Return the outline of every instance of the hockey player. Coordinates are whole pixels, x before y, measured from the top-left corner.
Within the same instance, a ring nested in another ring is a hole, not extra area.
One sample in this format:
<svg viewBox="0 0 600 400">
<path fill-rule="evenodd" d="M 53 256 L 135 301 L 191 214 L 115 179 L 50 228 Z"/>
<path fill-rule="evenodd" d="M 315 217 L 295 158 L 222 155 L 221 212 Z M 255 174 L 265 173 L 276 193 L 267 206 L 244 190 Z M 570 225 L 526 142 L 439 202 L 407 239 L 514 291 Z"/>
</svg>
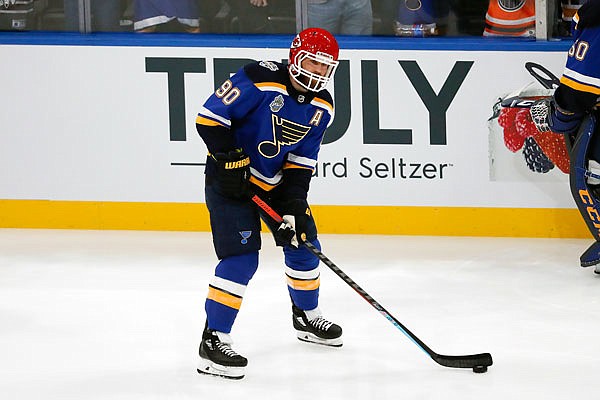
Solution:
<svg viewBox="0 0 600 400">
<path fill-rule="evenodd" d="M 209 211 L 214 247 L 219 261 L 210 285 L 205 305 L 207 319 L 200 346 L 200 364 L 198 372 L 238 379 L 243 377 L 247 359 L 232 350 L 230 332 L 241 305 L 245 289 L 257 269 L 261 243 L 259 210 L 249 199 L 252 193 L 257 193 L 284 217 L 285 223 L 277 226 L 265 218 L 278 246 L 283 246 L 287 284 L 292 303 L 293 326 L 300 340 L 331 346 L 342 346 L 342 328 L 324 318 L 318 306 L 319 284 L 319 260 L 300 243 L 308 241 L 320 248 L 315 224 L 307 200 L 309 185 L 325 129 L 332 123 L 334 112 L 332 96 L 325 88 L 335 73 L 339 49 L 336 40 L 327 30 L 309 27 L 293 39 L 289 53 L 289 65 L 268 61 L 257 62 L 246 65 L 217 89 L 204 104 L 196 120 L 197 130 L 208 149 L 205 184 L 206 203 Z"/>
<path fill-rule="evenodd" d="M 568 53 L 566 65 L 558 87 L 550 101 L 543 101 L 533 105 L 530 112 L 539 130 L 551 130 L 555 132 L 565 134 L 570 151 L 571 164 L 570 173 L 571 188 L 576 203 L 584 219 L 596 241 L 581 257 L 581 266 L 597 265 L 594 272 L 600 273 L 600 229 L 600 131 L 597 127 L 597 107 L 600 97 L 600 0 L 587 0 L 573 17 L 574 28 L 573 33 L 574 42 Z"/>
</svg>

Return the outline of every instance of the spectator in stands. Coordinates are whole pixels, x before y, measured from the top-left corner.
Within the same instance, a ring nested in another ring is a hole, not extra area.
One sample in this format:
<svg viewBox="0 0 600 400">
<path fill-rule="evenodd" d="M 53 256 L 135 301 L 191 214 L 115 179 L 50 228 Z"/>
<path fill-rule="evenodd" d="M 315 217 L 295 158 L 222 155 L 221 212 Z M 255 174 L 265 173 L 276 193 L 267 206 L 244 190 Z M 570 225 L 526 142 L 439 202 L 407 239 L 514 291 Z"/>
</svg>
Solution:
<svg viewBox="0 0 600 400">
<path fill-rule="evenodd" d="M 228 0 L 236 17 L 235 24 L 237 24 L 234 31 L 241 33 L 295 33 L 296 29 L 295 2 L 288 0 Z"/>
<path fill-rule="evenodd" d="M 572 35 L 571 29 L 573 17 L 577 11 L 586 0 L 561 0 L 561 7 L 557 7 L 557 20 L 555 36 L 567 37 Z"/>
<path fill-rule="evenodd" d="M 91 11 L 92 15 L 92 30 L 105 32 L 120 31 L 121 0 L 90 0 Z M 64 0 L 65 28 L 68 31 L 80 31 L 79 0 Z"/>
<path fill-rule="evenodd" d="M 456 26 L 456 34 L 461 35 L 481 36 L 482 33 L 485 27 L 485 18 L 486 12 L 489 6 L 488 2 L 481 0 L 477 1 L 469 0 L 451 0 L 449 1 Z"/>
<path fill-rule="evenodd" d="M 334 34 L 351 35 L 371 35 L 373 31 L 373 17 L 371 0 L 308 0 L 308 25 L 311 27 L 316 27 L 325 29 Z"/>
<path fill-rule="evenodd" d="M 200 33 L 198 4 L 196 0 L 135 0 L 134 7 L 134 31 L 145 33 L 152 32 L 179 32 Z"/>
</svg>

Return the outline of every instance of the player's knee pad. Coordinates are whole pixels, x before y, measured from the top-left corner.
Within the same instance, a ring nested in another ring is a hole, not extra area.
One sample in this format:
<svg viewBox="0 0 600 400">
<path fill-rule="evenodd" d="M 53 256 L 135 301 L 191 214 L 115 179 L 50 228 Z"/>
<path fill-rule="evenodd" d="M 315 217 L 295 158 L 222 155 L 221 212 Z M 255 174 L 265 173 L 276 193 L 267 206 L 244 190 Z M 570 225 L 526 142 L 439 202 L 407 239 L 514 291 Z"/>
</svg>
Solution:
<svg viewBox="0 0 600 400">
<path fill-rule="evenodd" d="M 259 261 L 258 251 L 227 257 L 222 259 L 217 266 L 215 272 L 215 276 L 238 284 L 245 285 L 251 280 L 258 267 L 258 259 Z"/>
<path fill-rule="evenodd" d="M 304 246 L 300 246 L 300 247 L 296 249 L 289 246 L 284 247 L 285 264 L 292 269 L 304 271 L 314 269 L 318 267 L 319 263 L 319 259 L 311 252 Z M 316 238 L 310 241 L 312 244 L 320 250 L 321 248 L 319 240 Z"/>
</svg>

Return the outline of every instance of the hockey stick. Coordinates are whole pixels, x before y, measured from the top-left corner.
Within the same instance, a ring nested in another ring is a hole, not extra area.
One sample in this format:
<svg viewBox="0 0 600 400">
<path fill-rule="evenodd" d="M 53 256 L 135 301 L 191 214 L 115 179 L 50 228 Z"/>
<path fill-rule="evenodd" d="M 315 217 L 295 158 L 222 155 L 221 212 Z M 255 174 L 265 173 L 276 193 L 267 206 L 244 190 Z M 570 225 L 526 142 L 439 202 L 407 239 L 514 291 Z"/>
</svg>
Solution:
<svg viewBox="0 0 600 400">
<path fill-rule="evenodd" d="M 494 108 L 493 116 L 488 119 L 490 120 L 498 117 L 501 108 L 525 108 L 530 109 L 533 104 L 539 100 L 551 96 L 529 96 L 513 95 L 513 96 L 500 99 Z M 531 62 L 527 62 L 525 65 L 526 70 L 542 85 L 544 89 L 555 90 L 560 84 L 560 79 L 545 67 L 539 64 Z"/>
<path fill-rule="evenodd" d="M 528 72 L 546 89 L 556 89 L 560 84 L 560 79 L 553 74 L 553 73 L 543 66 L 539 64 L 531 62 L 526 62 L 525 67 Z"/>
<path fill-rule="evenodd" d="M 316 256 L 357 293 L 405 335 L 423 351 L 429 355 L 435 362 L 445 367 L 460 368 L 472 368 L 474 372 L 483 372 L 487 371 L 487 367 L 493 364 L 492 358 L 490 353 L 485 353 L 470 355 L 456 356 L 442 355 L 437 353 L 432 350 L 407 328 L 393 316 L 389 312 L 337 266 L 310 242 L 307 241 L 302 243 L 308 250 Z M 283 218 L 258 196 L 254 195 L 251 200 L 276 222 L 279 223 L 283 222 Z"/>
</svg>

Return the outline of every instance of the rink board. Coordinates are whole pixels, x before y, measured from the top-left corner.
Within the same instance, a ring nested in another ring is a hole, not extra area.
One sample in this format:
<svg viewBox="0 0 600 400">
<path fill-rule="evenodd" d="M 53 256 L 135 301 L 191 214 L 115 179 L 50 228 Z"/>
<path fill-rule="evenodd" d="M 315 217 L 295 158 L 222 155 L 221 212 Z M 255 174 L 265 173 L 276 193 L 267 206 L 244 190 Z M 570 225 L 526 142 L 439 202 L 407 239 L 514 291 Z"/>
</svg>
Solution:
<svg viewBox="0 0 600 400">
<path fill-rule="evenodd" d="M 336 118 L 324 139 L 309 197 L 322 232 L 445 235 L 559 237 L 585 237 L 589 235 L 576 210 L 568 186 L 568 176 L 556 167 L 544 174 L 531 172 L 521 152 L 510 152 L 504 144 L 503 133 L 493 116 L 493 106 L 500 97 L 526 86 L 543 94 L 544 89 L 523 67 L 533 61 L 560 76 L 568 42 L 543 43 L 515 41 L 459 40 L 406 41 L 393 38 L 369 40 L 341 38 L 341 64 L 331 89 L 336 103 Z M 242 48 L 237 37 L 207 37 L 157 36 L 149 40 L 133 35 L 59 35 L 18 37 L 0 34 L 0 57 L 15 61 L 19 72 L 0 74 L 0 83 L 9 105 L 0 116 L 0 227 L 178 230 L 210 230 L 203 194 L 203 168 L 206 149 L 195 130 L 195 116 L 206 97 L 228 76 L 249 60 L 286 60 L 289 37 L 276 37 L 269 42 L 251 41 Z"/>
</svg>

